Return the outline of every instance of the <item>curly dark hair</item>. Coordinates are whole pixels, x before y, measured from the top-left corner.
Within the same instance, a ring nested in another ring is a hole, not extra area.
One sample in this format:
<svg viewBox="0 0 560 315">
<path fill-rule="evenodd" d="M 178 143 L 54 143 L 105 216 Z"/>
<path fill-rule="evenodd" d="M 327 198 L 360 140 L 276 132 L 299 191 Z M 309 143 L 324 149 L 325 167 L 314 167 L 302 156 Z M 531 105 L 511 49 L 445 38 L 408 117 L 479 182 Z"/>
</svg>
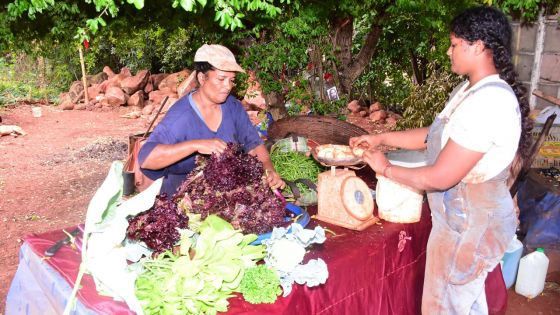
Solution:
<svg viewBox="0 0 560 315">
<path fill-rule="evenodd" d="M 465 10 L 451 21 L 450 31 L 456 36 L 472 43 L 480 39 L 484 44 L 485 48 L 490 49 L 493 54 L 493 61 L 496 68 L 499 72 L 500 77 L 510 85 L 518 100 L 521 116 L 522 130 L 517 153 L 523 164 L 528 162 L 532 143 L 532 137 L 530 132 L 533 126 L 533 121 L 529 117 L 530 108 L 527 97 L 527 90 L 517 79 L 517 74 L 514 69 L 512 61 L 511 43 L 512 41 L 512 30 L 507 17 L 499 10 L 493 7 L 487 6 L 481 6 Z"/>
<path fill-rule="evenodd" d="M 210 63 L 203 61 L 205 62 L 194 62 L 194 70 L 198 72 L 206 74 L 207 72 L 212 70 L 216 70 L 215 66 L 214 68 Z"/>
</svg>

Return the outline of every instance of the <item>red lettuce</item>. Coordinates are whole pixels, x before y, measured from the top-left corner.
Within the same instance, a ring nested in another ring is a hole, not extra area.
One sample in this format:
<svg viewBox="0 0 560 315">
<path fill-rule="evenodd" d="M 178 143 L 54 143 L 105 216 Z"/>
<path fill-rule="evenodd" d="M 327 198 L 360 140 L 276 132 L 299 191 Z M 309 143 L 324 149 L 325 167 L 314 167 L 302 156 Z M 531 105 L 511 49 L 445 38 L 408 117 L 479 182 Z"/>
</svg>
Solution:
<svg viewBox="0 0 560 315">
<path fill-rule="evenodd" d="M 282 225 L 285 213 L 282 201 L 275 196 L 264 179 L 264 169 L 262 163 L 255 157 L 243 152 L 241 145 L 229 143 L 226 149 L 221 155 L 199 156 L 196 161 L 197 167 L 187 177 L 174 197 L 175 202 L 185 206 L 189 212 L 201 214 L 202 219 L 211 214 L 216 214 L 232 224 L 236 229 L 240 229 L 244 232 L 260 234 L 269 232 L 276 226 Z"/>
<path fill-rule="evenodd" d="M 188 217 L 178 209 L 176 204 L 167 198 L 166 193 L 158 196 L 152 209 L 145 211 L 130 219 L 129 220 L 129 225 L 127 229 L 127 235 L 129 239 L 144 241 L 149 248 L 153 249 L 156 253 L 160 253 L 172 248 L 180 239 L 180 235 L 176 228 L 187 229 L 188 221 Z"/>
</svg>

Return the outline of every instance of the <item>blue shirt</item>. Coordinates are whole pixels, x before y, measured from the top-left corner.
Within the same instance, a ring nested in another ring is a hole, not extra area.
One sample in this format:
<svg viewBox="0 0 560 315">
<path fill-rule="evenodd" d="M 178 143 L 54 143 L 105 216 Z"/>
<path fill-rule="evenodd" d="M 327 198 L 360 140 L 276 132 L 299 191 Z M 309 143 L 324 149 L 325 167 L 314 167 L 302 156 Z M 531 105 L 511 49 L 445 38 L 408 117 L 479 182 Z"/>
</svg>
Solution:
<svg viewBox="0 0 560 315">
<path fill-rule="evenodd" d="M 162 120 L 156 127 L 140 150 L 138 158 L 140 166 L 158 144 L 174 144 L 190 140 L 218 138 L 225 141 L 242 144 L 246 153 L 263 143 L 240 102 L 230 95 L 221 106 L 222 114 L 221 124 L 215 132 L 210 130 L 202 118 L 192 98 L 192 94 L 188 94 L 177 101 L 170 109 Z M 171 197 L 186 177 L 195 167 L 195 159 L 197 152 L 167 167 L 159 170 L 151 170 L 142 168 L 142 172 L 148 177 L 153 180 L 164 177 L 161 193 L 166 193 Z"/>
</svg>

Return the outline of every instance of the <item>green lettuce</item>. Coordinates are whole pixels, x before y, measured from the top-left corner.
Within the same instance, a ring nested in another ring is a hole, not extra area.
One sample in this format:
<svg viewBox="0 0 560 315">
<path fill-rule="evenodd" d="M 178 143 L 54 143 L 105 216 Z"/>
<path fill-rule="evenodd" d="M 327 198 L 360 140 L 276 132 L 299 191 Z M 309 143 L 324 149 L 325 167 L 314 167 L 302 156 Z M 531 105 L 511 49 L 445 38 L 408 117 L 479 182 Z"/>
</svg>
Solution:
<svg viewBox="0 0 560 315">
<path fill-rule="evenodd" d="M 274 303 L 279 295 L 282 294 L 279 277 L 275 271 L 265 265 L 259 265 L 254 267 L 253 267 L 246 270 L 240 286 L 240 292 L 242 293 L 245 300 L 253 304 L 268 303 Z"/>
</svg>

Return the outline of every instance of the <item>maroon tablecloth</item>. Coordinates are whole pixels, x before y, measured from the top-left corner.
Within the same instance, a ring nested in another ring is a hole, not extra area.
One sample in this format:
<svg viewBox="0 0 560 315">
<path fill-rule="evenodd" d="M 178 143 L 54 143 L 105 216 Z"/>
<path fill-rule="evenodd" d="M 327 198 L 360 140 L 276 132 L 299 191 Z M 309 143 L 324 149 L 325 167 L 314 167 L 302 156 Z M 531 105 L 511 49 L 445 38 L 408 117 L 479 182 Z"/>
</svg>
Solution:
<svg viewBox="0 0 560 315">
<path fill-rule="evenodd" d="M 255 305 L 247 303 L 239 296 L 230 299 L 229 314 L 419 314 L 420 310 L 424 273 L 426 245 L 431 227 L 429 209 L 425 204 L 420 222 L 412 224 L 399 224 L 383 222 L 360 232 L 350 230 L 312 220 L 311 226 L 318 224 L 325 226 L 337 234 L 328 234 L 326 242 L 310 249 L 305 259 L 321 258 L 328 264 L 329 276 L 326 284 L 312 288 L 295 285 L 291 294 L 284 298 L 280 297 L 276 303 Z M 91 276 L 84 276 L 79 294 L 80 301 L 89 308 L 101 314 L 127 314 L 131 313 L 124 303 L 116 302 L 109 298 L 97 295 Z M 79 253 L 65 245 L 55 256 L 44 261 L 56 270 L 72 285 L 76 277 L 80 261 Z M 490 313 L 494 313 L 506 310 L 507 294 L 499 267 L 488 277 L 486 290 Z M 29 244 L 35 254 L 39 256 L 57 240 L 65 237 L 61 230 L 41 234 L 27 236 L 24 241 Z"/>
</svg>

